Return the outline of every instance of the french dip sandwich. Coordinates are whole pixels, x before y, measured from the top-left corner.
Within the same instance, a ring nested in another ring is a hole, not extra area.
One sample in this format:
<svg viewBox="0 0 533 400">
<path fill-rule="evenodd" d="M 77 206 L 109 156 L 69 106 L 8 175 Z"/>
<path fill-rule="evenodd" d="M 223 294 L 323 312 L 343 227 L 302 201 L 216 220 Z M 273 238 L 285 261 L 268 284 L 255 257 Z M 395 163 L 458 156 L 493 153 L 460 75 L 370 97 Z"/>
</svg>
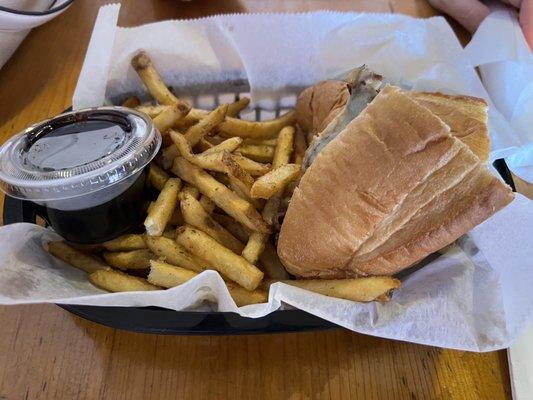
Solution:
<svg viewBox="0 0 533 400">
<path fill-rule="evenodd" d="M 310 144 L 303 162 L 305 171 L 287 209 L 278 239 L 278 254 L 289 272 L 299 277 L 340 278 L 373 275 L 393 275 L 449 244 L 511 202 L 514 195 L 509 187 L 491 174 L 486 167 L 489 151 L 489 140 L 487 128 L 487 106 L 484 100 L 465 96 L 451 96 L 438 93 L 422 93 L 408 92 L 383 83 L 381 77 L 361 67 L 352 73 L 346 81 L 325 81 L 305 90 L 299 97 L 296 109 L 297 122 L 306 133 Z"/>
</svg>

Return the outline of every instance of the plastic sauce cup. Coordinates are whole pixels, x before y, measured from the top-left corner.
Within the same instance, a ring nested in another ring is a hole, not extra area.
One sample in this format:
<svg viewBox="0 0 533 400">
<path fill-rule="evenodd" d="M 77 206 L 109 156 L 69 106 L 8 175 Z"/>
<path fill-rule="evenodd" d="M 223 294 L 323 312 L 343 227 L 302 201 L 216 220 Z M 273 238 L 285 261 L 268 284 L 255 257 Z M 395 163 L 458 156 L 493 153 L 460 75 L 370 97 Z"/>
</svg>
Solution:
<svg viewBox="0 0 533 400">
<path fill-rule="evenodd" d="M 0 149 L 0 189 L 10 196 L 34 203 L 37 214 L 43 217 L 55 231 L 69 241 L 76 243 L 100 243 L 136 229 L 142 222 L 149 199 L 147 176 L 147 166 L 157 153 L 161 145 L 161 136 L 147 115 L 124 107 L 100 107 L 69 112 L 33 125 L 10 139 Z"/>
</svg>

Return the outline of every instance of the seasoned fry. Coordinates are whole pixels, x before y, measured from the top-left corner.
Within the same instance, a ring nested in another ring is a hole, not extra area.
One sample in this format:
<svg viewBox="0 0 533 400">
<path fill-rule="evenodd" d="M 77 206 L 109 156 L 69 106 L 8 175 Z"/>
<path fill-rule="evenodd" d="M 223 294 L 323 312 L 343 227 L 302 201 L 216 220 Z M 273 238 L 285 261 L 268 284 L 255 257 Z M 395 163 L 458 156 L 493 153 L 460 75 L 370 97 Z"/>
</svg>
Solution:
<svg viewBox="0 0 533 400">
<path fill-rule="evenodd" d="M 203 118 L 209 114 L 209 111 L 200 109 L 193 108 L 189 114 L 182 120 L 176 125 L 176 128 L 189 127 L 193 125 Z M 250 99 L 248 98 L 242 98 L 232 103 L 228 104 L 228 109 L 226 113 L 226 117 L 237 117 L 240 112 L 248 106 Z"/>
<path fill-rule="evenodd" d="M 263 145 L 255 145 L 243 144 L 236 150 L 236 154 L 239 154 L 246 157 L 258 162 L 262 162 L 267 163 L 272 161 L 275 149 L 273 146 Z"/>
<path fill-rule="evenodd" d="M 169 130 L 175 123 L 177 121 L 185 116 L 190 110 L 190 106 L 185 103 L 178 103 L 168 107 L 159 114 L 153 119 L 153 123 L 160 133 L 162 134 Z"/>
<path fill-rule="evenodd" d="M 238 254 L 243 250 L 244 245 L 210 216 L 196 199 L 190 196 L 185 196 L 186 197 L 180 201 L 180 206 L 185 223 L 206 233 L 218 242 L 232 251 Z"/>
<path fill-rule="evenodd" d="M 158 103 L 166 105 L 171 105 L 180 103 L 184 103 L 174 96 L 162 80 L 159 74 L 154 67 L 150 58 L 144 51 L 142 51 L 132 58 L 131 64 L 147 88 L 150 94 L 155 98 Z"/>
<path fill-rule="evenodd" d="M 234 156 L 226 152 L 224 152 L 222 156 L 222 162 L 225 167 L 225 171 L 229 179 L 231 189 L 241 197 L 251 203 L 259 210 L 262 206 L 261 202 L 251 197 L 250 192 L 252 186 L 254 182 L 252 176 L 242 169 L 240 165 L 235 161 Z"/>
<path fill-rule="evenodd" d="M 104 252 L 103 256 L 106 262 L 110 265 L 114 267 L 122 270 L 131 269 L 143 269 L 149 267 L 149 260 L 154 257 L 150 250 L 145 248 L 145 249 L 134 250 L 121 252 Z"/>
<path fill-rule="evenodd" d="M 301 170 L 300 166 L 296 164 L 285 164 L 258 178 L 254 183 L 250 191 L 251 198 L 260 198 L 267 199 L 280 192 L 292 181 L 297 178 Z"/>
<path fill-rule="evenodd" d="M 212 267 L 223 274 L 228 278 L 249 290 L 254 290 L 258 286 L 262 279 L 264 274 L 256 267 L 247 261 L 219 243 L 207 234 L 197 229 L 186 226 L 179 228 L 176 232 L 176 241 L 187 249 L 191 253 L 203 259 L 207 260 Z"/>
<path fill-rule="evenodd" d="M 132 250 L 143 249 L 147 247 L 142 236 L 137 234 L 126 234 L 119 237 L 103 243 L 104 248 L 109 251 L 127 251 Z"/>
<path fill-rule="evenodd" d="M 256 162 L 245 157 L 237 154 L 233 154 L 233 159 L 246 171 L 253 176 L 261 176 L 265 174 L 270 170 L 271 166 L 270 164 L 265 164 Z"/>
<path fill-rule="evenodd" d="M 258 288 L 254 290 L 248 290 L 239 286 L 226 282 L 226 285 L 231 296 L 238 307 L 240 307 L 251 304 L 255 304 L 264 303 L 268 302 L 268 291 L 263 290 Z"/>
<path fill-rule="evenodd" d="M 127 98 L 122 104 L 123 107 L 134 108 L 140 105 L 141 103 L 138 97 L 136 96 L 131 96 Z"/>
<path fill-rule="evenodd" d="M 243 145 L 247 145 L 268 146 L 275 147 L 277 143 L 277 138 L 265 139 L 256 139 L 248 138 L 243 140 Z"/>
<path fill-rule="evenodd" d="M 151 269 L 148 277 L 148 281 L 156 285 L 167 288 L 178 286 L 186 282 L 196 276 L 197 273 L 167 263 L 156 261 L 151 261 Z M 226 283 L 229 292 L 238 307 L 251 304 L 263 303 L 268 301 L 268 295 L 266 291 L 262 290 L 258 290 L 250 291 L 230 283 Z"/>
<path fill-rule="evenodd" d="M 172 166 L 174 159 L 179 156 L 179 152 L 177 147 L 172 143 L 163 149 L 162 153 L 158 158 L 157 156 L 157 161 L 161 166 L 164 170 L 169 170 Z"/>
<path fill-rule="evenodd" d="M 171 107 L 171 105 L 140 105 L 136 107 L 137 112 L 138 111 L 143 112 L 153 119 L 154 118 L 165 110 Z"/>
<path fill-rule="evenodd" d="M 289 126 L 282 129 L 278 136 L 277 144 L 272 164 L 272 169 L 278 168 L 288 163 L 290 159 L 293 149 L 294 135 L 295 131 L 294 128 Z M 272 226 L 276 224 L 278 220 L 278 212 L 281 199 L 282 193 L 276 193 L 270 197 L 266 203 L 262 213 L 263 218 L 268 224 Z"/>
<path fill-rule="evenodd" d="M 304 156 L 307 149 L 307 144 L 304 132 L 298 127 L 295 132 L 294 139 L 294 146 L 293 163 L 300 165 L 302 165 Z"/>
<path fill-rule="evenodd" d="M 289 163 L 293 148 L 295 129 L 291 126 L 285 126 L 280 132 L 278 138 L 272 163 L 272 169 L 275 169 L 281 166 Z"/>
<path fill-rule="evenodd" d="M 215 220 L 230 232 L 234 236 L 241 242 L 247 242 L 250 235 L 250 231 L 232 218 L 230 216 L 226 215 L 213 213 L 212 216 L 214 220 Z"/>
<path fill-rule="evenodd" d="M 207 213 L 210 214 L 213 212 L 216 207 L 216 204 L 210 199 L 206 196 L 202 195 L 199 201 L 202 206 Z"/>
<path fill-rule="evenodd" d="M 220 143 L 204 151 L 203 153 L 199 154 L 199 156 L 225 151 L 231 153 L 237 149 L 241 144 L 243 140 L 243 139 L 238 137 L 234 137 L 223 141 Z"/>
<path fill-rule="evenodd" d="M 150 263 L 150 271 L 147 280 L 152 284 L 166 288 L 178 286 L 184 283 L 198 275 L 198 273 L 182 267 L 173 265 L 167 262 L 151 260 Z"/>
<path fill-rule="evenodd" d="M 246 245 L 242 252 L 242 257 L 252 264 L 256 265 L 260 256 L 263 252 L 267 243 L 269 235 L 267 234 L 256 232 L 252 232 Z"/>
<path fill-rule="evenodd" d="M 145 237 L 146 243 L 150 250 L 158 257 L 171 264 L 197 272 L 201 272 L 207 269 L 210 269 L 209 265 L 204 261 L 190 254 L 180 245 L 173 240 L 163 237 L 146 236 Z"/>
<path fill-rule="evenodd" d="M 186 184 L 182 189 L 179 194 L 178 197 L 180 201 L 184 199 L 187 196 L 191 196 L 195 199 L 198 199 L 200 196 L 199 190 L 195 187 L 188 184 Z"/>
<path fill-rule="evenodd" d="M 71 265 L 88 273 L 94 272 L 100 269 L 110 268 L 109 266 L 95 257 L 84 253 L 70 246 L 64 241 L 52 241 L 48 243 L 47 250 L 50 254 Z"/>
<path fill-rule="evenodd" d="M 192 164 L 183 158 L 179 157 L 175 159 L 172 172 L 183 179 L 190 184 L 198 188 L 201 193 L 209 197 L 215 204 L 244 225 L 250 229 L 266 233 L 269 233 L 269 228 L 252 204 L 241 198 L 200 168 Z"/>
<path fill-rule="evenodd" d="M 263 269 L 267 277 L 278 280 L 289 279 L 289 275 L 285 269 L 278 256 L 275 248 L 273 244 L 269 241 L 267 241 L 264 250 L 259 258 L 259 262 Z"/>
<path fill-rule="evenodd" d="M 99 270 L 94 272 L 89 275 L 89 281 L 96 286 L 105 290 L 112 292 L 146 291 L 159 290 L 160 288 L 147 282 L 145 279 L 138 277 L 129 275 L 123 272 L 110 269 L 105 270 Z"/>
<path fill-rule="evenodd" d="M 181 210 L 177 206 L 167 224 L 168 225 L 183 225 L 184 222 L 183 217 L 181 214 Z M 148 207 L 148 208 L 147 212 L 149 213 L 154 210 L 155 202 L 151 202 Z"/>
<path fill-rule="evenodd" d="M 234 118 L 226 118 L 224 122 L 219 127 L 220 134 L 227 137 L 238 136 L 243 138 L 266 139 L 272 138 L 278 134 L 283 127 L 294 124 L 294 112 L 291 111 L 276 119 L 268 121 L 256 122 L 242 120 Z"/>
<path fill-rule="evenodd" d="M 401 282 L 397 279 L 387 276 L 373 276 L 350 279 L 326 280 L 320 279 L 298 280 L 282 280 L 283 283 L 328 296 L 359 302 L 367 302 L 376 300 L 387 301 L 389 292 L 401 286 Z"/>
<path fill-rule="evenodd" d="M 163 232 L 167 224 L 171 218 L 177 203 L 178 195 L 181 185 L 180 179 L 176 178 L 170 178 L 165 184 L 158 197 L 151 212 L 149 212 L 145 220 L 144 225 L 148 234 L 152 236 L 160 236 Z"/>
<path fill-rule="evenodd" d="M 170 177 L 168 173 L 154 163 L 150 163 L 149 170 L 148 178 L 151 184 L 155 188 L 160 191 L 163 189 L 164 185 Z"/>
<path fill-rule="evenodd" d="M 228 108 L 228 104 L 223 104 L 211 112 L 197 123 L 188 129 L 184 136 L 192 147 L 201 139 L 208 134 L 224 120 Z"/>
<path fill-rule="evenodd" d="M 239 99 L 234 102 L 229 104 L 228 109 L 226 115 L 229 117 L 237 117 L 241 111 L 245 109 L 249 104 L 250 103 L 250 99 L 246 97 L 244 97 Z"/>
</svg>

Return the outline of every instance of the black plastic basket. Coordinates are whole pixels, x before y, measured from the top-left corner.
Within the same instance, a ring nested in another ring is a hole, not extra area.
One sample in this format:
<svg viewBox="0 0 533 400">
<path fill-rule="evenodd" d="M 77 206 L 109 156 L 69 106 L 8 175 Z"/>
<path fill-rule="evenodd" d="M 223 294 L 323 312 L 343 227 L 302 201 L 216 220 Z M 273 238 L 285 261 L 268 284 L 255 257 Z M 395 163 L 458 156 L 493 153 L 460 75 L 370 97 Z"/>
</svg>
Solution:
<svg viewBox="0 0 533 400">
<path fill-rule="evenodd" d="M 85 319 L 111 327 L 135 332 L 178 335 L 250 334 L 292 332 L 333 328 L 338 326 L 301 310 L 278 310 L 260 318 L 250 318 L 242 317 L 235 313 L 223 312 L 207 312 L 177 311 L 155 307 L 110 307 L 75 305 L 59 305 L 64 309 Z M 200 85 L 196 87 L 188 87 L 187 92 L 177 93 L 182 97 L 187 98 L 197 107 L 199 94 L 205 96 L 206 92 L 213 93 L 213 107 L 221 102 L 222 95 L 226 96 L 224 101 L 228 101 L 228 95 L 237 100 L 241 94 L 249 91 L 248 85 L 242 81 L 235 81 L 228 85 Z M 35 207 L 33 203 L 5 196 L 3 215 L 4 224 L 23 222 L 35 223 L 37 215 Z M 273 114 L 277 116 L 285 109 L 279 100 L 273 110 L 264 110 L 256 107 L 251 111 L 254 119 L 261 120 L 265 111 L 270 118 Z M 497 160 L 493 164 L 505 181 L 514 189 L 512 178 L 504 160 Z M 287 95 L 298 93 L 301 88 L 290 88 Z M 411 272 L 418 268 L 414 266 Z"/>
</svg>

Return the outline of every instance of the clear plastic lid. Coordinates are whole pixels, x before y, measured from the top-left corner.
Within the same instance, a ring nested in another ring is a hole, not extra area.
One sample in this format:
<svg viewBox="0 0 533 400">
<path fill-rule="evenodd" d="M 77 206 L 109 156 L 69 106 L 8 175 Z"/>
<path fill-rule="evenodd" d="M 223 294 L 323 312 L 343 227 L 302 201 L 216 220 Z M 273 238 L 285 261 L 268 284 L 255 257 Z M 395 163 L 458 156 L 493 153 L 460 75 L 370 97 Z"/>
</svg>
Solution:
<svg viewBox="0 0 533 400">
<path fill-rule="evenodd" d="M 0 149 L 0 188 L 7 194 L 13 197 L 35 201 L 46 201 L 73 198 L 107 188 L 132 176 L 145 167 L 156 155 L 161 145 L 161 137 L 148 115 L 124 107 L 100 107 L 69 112 L 36 124 L 11 138 Z"/>
</svg>

